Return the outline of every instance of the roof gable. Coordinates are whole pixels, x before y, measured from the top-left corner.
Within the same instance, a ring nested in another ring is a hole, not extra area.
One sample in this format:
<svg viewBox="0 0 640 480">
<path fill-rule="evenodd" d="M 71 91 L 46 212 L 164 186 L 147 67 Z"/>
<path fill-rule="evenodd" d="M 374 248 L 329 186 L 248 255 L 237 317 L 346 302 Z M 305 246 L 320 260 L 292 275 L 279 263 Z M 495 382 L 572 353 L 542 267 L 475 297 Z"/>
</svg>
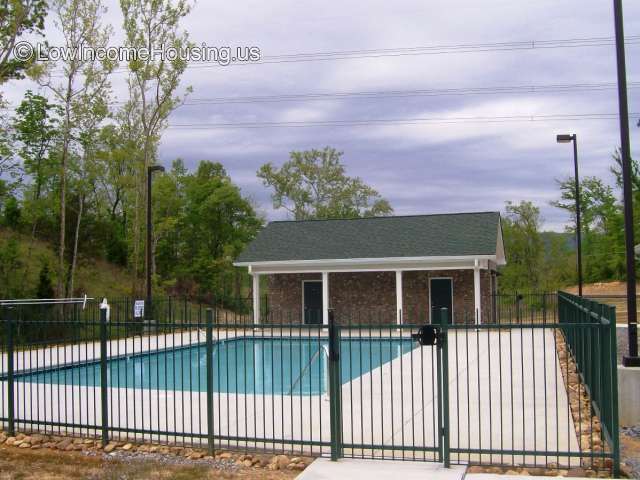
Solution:
<svg viewBox="0 0 640 480">
<path fill-rule="evenodd" d="M 350 219 L 295 221 L 278 221 L 269 223 L 247 247 L 237 259 L 237 264 L 248 264 L 260 262 L 319 260 L 436 257 L 487 255 L 496 255 L 499 241 L 500 216 L 498 212 L 469 213 L 381 217 Z"/>
</svg>

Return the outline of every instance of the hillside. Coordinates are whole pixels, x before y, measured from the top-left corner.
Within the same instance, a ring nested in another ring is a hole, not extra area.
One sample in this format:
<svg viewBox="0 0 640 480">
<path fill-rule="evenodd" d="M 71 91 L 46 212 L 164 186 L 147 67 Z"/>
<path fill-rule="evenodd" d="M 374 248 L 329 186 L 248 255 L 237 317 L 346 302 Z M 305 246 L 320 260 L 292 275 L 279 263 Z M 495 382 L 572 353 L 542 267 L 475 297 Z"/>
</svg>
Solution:
<svg viewBox="0 0 640 480">
<path fill-rule="evenodd" d="M 554 242 L 560 242 L 570 251 L 574 251 L 576 248 L 575 235 L 571 233 L 564 232 L 546 231 L 542 231 L 540 234 L 547 250 L 549 249 Z"/>
<path fill-rule="evenodd" d="M 131 275 L 123 268 L 109 263 L 101 259 L 84 257 L 80 256 L 78 265 L 74 289 L 74 295 L 86 295 L 97 298 L 105 296 L 110 298 L 130 295 L 131 291 L 132 279 Z M 38 240 L 34 241 L 30 253 L 31 240 L 29 236 L 15 232 L 0 226 L 0 249 L 11 237 L 18 242 L 19 260 L 19 265 L 15 274 L 20 276 L 20 280 L 24 288 L 24 297 L 34 297 L 38 282 L 38 278 L 43 265 L 48 264 L 51 274 L 51 282 L 54 286 L 57 280 L 55 268 L 57 260 L 56 253 L 52 245 Z"/>
</svg>

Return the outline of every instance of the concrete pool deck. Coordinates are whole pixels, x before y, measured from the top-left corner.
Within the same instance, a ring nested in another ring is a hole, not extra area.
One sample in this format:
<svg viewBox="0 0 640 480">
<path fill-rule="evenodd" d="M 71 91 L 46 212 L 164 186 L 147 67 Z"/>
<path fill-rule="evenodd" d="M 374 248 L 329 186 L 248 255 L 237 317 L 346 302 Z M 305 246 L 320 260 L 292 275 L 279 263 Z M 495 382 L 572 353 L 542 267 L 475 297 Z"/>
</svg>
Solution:
<svg viewBox="0 0 640 480">
<path fill-rule="evenodd" d="M 476 473 L 466 473 L 466 466 L 454 466 L 446 468 L 439 464 L 421 462 L 377 460 L 341 459 L 335 462 L 325 459 L 317 459 L 298 476 L 295 480 L 324 480 L 347 479 L 388 480 L 397 480 L 400 474 L 403 480 L 423 480 L 427 478 L 431 480 L 472 480 L 537 480 L 541 476 Z M 576 480 L 587 480 L 579 477 L 572 477 Z"/>
<path fill-rule="evenodd" d="M 369 480 L 397 479 L 401 473 L 402 480 L 423 480 L 427 478 L 431 480 L 461 480 L 465 476 L 466 466 L 454 466 L 446 469 L 442 465 L 422 462 L 400 461 L 374 460 L 342 459 L 336 462 L 325 459 L 317 459 L 298 476 L 295 480 L 324 480 L 347 479 L 358 479 L 365 478 Z"/>
<path fill-rule="evenodd" d="M 576 466 L 581 460 L 541 454 L 554 451 L 579 452 L 575 431 L 557 358 L 553 330 L 525 329 L 514 331 L 466 330 L 449 332 L 449 400 L 452 461 L 462 463 L 473 461 L 538 464 L 553 461 L 561 465 Z M 438 443 L 438 424 L 437 365 L 434 346 L 417 348 L 341 386 L 344 454 L 350 456 L 435 460 Z M 327 394 L 311 396 L 213 393 L 215 447 L 281 449 L 313 455 L 329 455 L 329 403 Z M 121 431 L 111 433 L 113 437 L 159 442 L 206 442 L 207 428 L 206 393 L 126 388 L 108 388 L 110 426 Z M 61 423 L 61 431 L 78 435 L 97 435 L 101 417 L 99 388 L 16 382 L 16 416 L 18 429 L 31 429 L 32 422 Z M 126 351 L 137 353 L 196 344 L 204 341 L 204 331 L 112 341 L 108 349 L 114 356 Z M 61 365 L 54 360 L 63 354 L 57 349 L 69 349 L 76 361 L 96 360 L 100 348 L 94 343 L 83 346 L 53 348 L 16 359 L 16 369 Z M 488 449 L 521 450 L 529 453 L 520 455 L 483 453 Z M 6 417 L 6 382 L 1 382 L 0 412 Z M 343 330 L 343 338 L 357 338 L 358 330 Z M 242 336 L 243 331 L 225 332 L 223 338 Z M 456 448 L 472 450 L 476 453 L 455 453 Z M 133 428 L 154 433 L 132 433 Z M 253 328 L 248 328 L 243 333 L 254 335 Z"/>
</svg>

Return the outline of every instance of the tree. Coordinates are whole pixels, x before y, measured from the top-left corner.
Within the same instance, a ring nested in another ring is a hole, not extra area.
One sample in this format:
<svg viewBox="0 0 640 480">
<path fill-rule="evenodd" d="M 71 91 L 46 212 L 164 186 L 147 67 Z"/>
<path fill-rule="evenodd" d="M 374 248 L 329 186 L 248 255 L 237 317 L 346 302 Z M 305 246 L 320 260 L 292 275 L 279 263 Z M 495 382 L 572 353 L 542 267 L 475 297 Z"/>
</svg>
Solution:
<svg viewBox="0 0 640 480">
<path fill-rule="evenodd" d="M 507 265 L 503 268 L 500 283 L 502 291 L 526 291 L 535 292 L 540 291 L 543 284 L 542 271 L 544 260 L 544 245 L 540 232 L 542 221 L 539 208 L 530 202 L 523 201 L 518 204 L 506 202 L 506 213 L 502 221 L 504 246 L 507 256 Z"/>
<path fill-rule="evenodd" d="M 221 164 L 207 161 L 200 162 L 195 173 L 188 173 L 181 161 L 175 161 L 171 171 L 156 178 L 154 192 L 154 244 L 156 244 L 157 272 L 158 279 L 175 293 L 197 297 L 204 300 L 214 300 L 231 303 L 233 299 L 231 294 L 225 287 L 235 275 L 233 260 L 255 235 L 262 224 L 262 220 L 258 218 L 249 200 L 242 197 L 240 190 L 232 181 Z"/>
<path fill-rule="evenodd" d="M 11 237 L 5 240 L 0 237 L 0 298 L 20 298 L 25 291 L 24 280 L 21 276 L 16 275 L 15 271 L 19 271 L 21 265 L 19 247 L 18 241 L 15 238 Z"/>
<path fill-rule="evenodd" d="M 585 281 L 589 282 L 620 278 L 624 273 L 625 267 L 624 252 L 623 221 L 621 208 L 614 195 L 613 189 L 597 177 L 588 176 L 581 179 L 580 188 L 582 229 L 583 273 Z M 566 230 L 574 234 L 576 230 L 575 213 L 575 185 L 573 176 L 566 179 L 557 181 L 561 192 L 561 199 L 550 204 L 571 213 L 572 223 Z"/>
<path fill-rule="evenodd" d="M 51 210 L 52 202 L 50 196 L 57 189 L 58 181 L 58 169 L 57 158 L 54 151 L 59 139 L 59 119 L 60 109 L 45 98 L 28 90 L 24 98 L 18 107 L 13 122 L 13 134 L 14 146 L 22 161 L 22 167 L 27 177 L 23 189 L 25 211 L 32 226 L 32 239 L 35 238 L 39 221 L 44 218 L 56 214 Z"/>
<path fill-rule="evenodd" d="M 14 154 L 12 138 L 12 130 L 8 116 L 4 114 L 5 104 L 0 97 L 0 207 L 1 207 L 5 196 L 11 193 L 20 181 L 22 170 L 21 166 Z"/>
<path fill-rule="evenodd" d="M 130 160 L 137 155 L 135 137 L 131 132 L 124 109 L 120 109 L 115 116 L 116 123 L 103 126 L 100 131 L 95 149 L 95 180 L 93 187 L 96 215 L 103 219 L 109 232 L 104 245 L 106 257 L 110 262 L 123 266 L 127 265 L 130 244 L 127 235 L 130 206 L 137 192 L 135 180 L 136 164 Z"/>
<path fill-rule="evenodd" d="M 34 68 L 32 74 L 41 84 L 50 90 L 62 106 L 59 182 L 59 232 L 58 253 L 57 294 L 63 297 L 66 293 L 66 271 L 65 264 L 67 195 L 67 184 L 71 158 L 78 154 L 74 150 L 78 124 L 78 117 L 84 114 L 89 108 L 85 102 L 102 101 L 108 96 L 110 87 L 108 77 L 115 65 L 111 60 L 88 56 L 71 55 L 60 60 L 60 66 L 53 62 L 39 68 Z M 53 0 L 53 7 L 57 16 L 56 24 L 64 36 L 66 48 L 70 51 L 77 51 L 89 47 L 95 51 L 106 48 L 112 31 L 109 26 L 103 27 L 100 21 L 101 16 L 106 10 L 103 6 L 101 0 Z M 54 67 L 61 67 L 63 81 L 55 82 L 53 72 Z"/>
<path fill-rule="evenodd" d="M 262 179 L 264 185 L 273 189 L 272 199 L 274 208 L 287 210 L 296 220 L 338 218 L 348 218 L 389 215 L 394 211 L 387 200 L 383 199 L 377 191 L 364 183 L 360 178 L 347 176 L 345 168 L 341 161 L 343 153 L 326 146 L 323 150 L 294 151 L 290 153 L 290 160 L 279 169 L 270 163 L 264 165 L 257 171 L 257 176 Z"/>
<path fill-rule="evenodd" d="M 21 215 L 20 205 L 19 205 L 18 201 L 14 196 L 10 196 L 5 203 L 4 208 L 4 224 L 9 227 L 15 229 L 18 227 L 20 221 Z"/>
<path fill-rule="evenodd" d="M 51 275 L 48 262 L 45 261 L 43 264 L 39 274 L 38 280 L 38 284 L 36 290 L 36 298 L 47 299 L 53 298 L 55 294 L 51 279 Z"/>
<path fill-rule="evenodd" d="M 147 168 L 155 163 L 157 147 L 161 133 L 167 125 L 167 119 L 171 112 L 184 101 L 184 97 L 175 95 L 187 63 L 181 56 L 172 60 L 168 60 L 160 56 L 149 55 L 143 58 L 132 59 L 128 65 L 130 72 L 128 83 L 130 99 L 124 107 L 126 115 L 137 130 L 139 149 L 136 156 L 136 193 L 134 197 L 132 236 L 133 250 L 134 290 L 139 288 L 138 280 L 141 272 L 141 250 L 143 219 L 143 209 L 146 203 L 146 180 Z M 124 18 L 125 46 L 137 51 L 144 49 L 151 51 L 171 48 L 180 51 L 191 47 L 187 33 L 180 29 L 180 22 L 190 12 L 191 6 L 186 0 L 121 0 L 120 5 Z M 187 87 L 187 94 L 192 90 Z"/>
<path fill-rule="evenodd" d="M 83 92 L 77 106 L 75 114 L 79 131 L 77 139 L 80 149 L 77 165 L 73 177 L 73 188 L 77 201 L 75 228 L 71 262 L 66 290 L 73 296 L 75 275 L 77 263 L 81 227 L 87 199 L 95 190 L 94 186 L 99 174 L 99 168 L 97 156 L 98 144 L 100 137 L 100 124 L 109 115 L 107 88 L 103 88 L 103 96 L 97 97 L 92 96 L 95 92 Z"/>
<path fill-rule="evenodd" d="M 59 108 L 40 95 L 35 94 L 29 89 L 18 107 L 13 122 L 14 138 L 17 150 L 22 159 L 25 172 L 31 179 L 34 186 L 33 197 L 35 201 L 39 201 L 42 195 L 42 190 L 46 181 L 54 176 L 54 168 L 51 164 L 51 150 L 59 135 Z"/>
<path fill-rule="evenodd" d="M 635 206 L 640 205 L 640 165 L 638 161 L 631 157 L 631 176 L 630 176 L 632 192 L 632 201 Z M 610 168 L 611 173 L 614 175 L 616 182 L 616 186 L 621 193 L 623 189 L 622 164 L 622 159 L 620 151 L 616 150 L 612 156 L 614 163 Z M 640 234 L 640 208 L 635 207 L 633 211 L 634 217 L 633 221 L 634 227 L 634 238 L 638 238 Z M 623 205 L 620 201 L 620 209 L 623 210 Z M 622 250 L 624 250 L 624 242 L 623 245 Z"/>
<path fill-rule="evenodd" d="M 33 59 L 28 60 L 15 58 L 12 54 L 18 39 L 29 34 L 42 34 L 44 27 L 44 21 L 47 11 L 47 2 L 43 0 L 0 0 L 0 84 L 12 79 L 22 78 L 24 70 L 32 64 Z"/>
</svg>

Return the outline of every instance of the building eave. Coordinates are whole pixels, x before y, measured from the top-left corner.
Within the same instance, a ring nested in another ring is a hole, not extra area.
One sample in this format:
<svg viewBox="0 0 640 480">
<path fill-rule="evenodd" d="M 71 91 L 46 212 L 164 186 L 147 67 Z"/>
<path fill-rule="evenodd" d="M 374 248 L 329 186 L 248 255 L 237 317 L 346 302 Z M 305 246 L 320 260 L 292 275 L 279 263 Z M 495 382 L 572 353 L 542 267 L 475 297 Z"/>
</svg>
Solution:
<svg viewBox="0 0 640 480">
<path fill-rule="evenodd" d="M 476 261 L 481 261 L 482 268 L 489 268 L 489 261 L 498 262 L 496 255 L 484 255 L 420 257 L 357 258 L 345 259 L 325 259 L 303 260 L 271 261 L 241 262 L 235 262 L 233 266 L 242 267 L 249 267 L 250 273 L 259 273 L 263 274 L 284 273 L 340 272 L 371 271 L 418 270 L 473 269 Z"/>
</svg>

